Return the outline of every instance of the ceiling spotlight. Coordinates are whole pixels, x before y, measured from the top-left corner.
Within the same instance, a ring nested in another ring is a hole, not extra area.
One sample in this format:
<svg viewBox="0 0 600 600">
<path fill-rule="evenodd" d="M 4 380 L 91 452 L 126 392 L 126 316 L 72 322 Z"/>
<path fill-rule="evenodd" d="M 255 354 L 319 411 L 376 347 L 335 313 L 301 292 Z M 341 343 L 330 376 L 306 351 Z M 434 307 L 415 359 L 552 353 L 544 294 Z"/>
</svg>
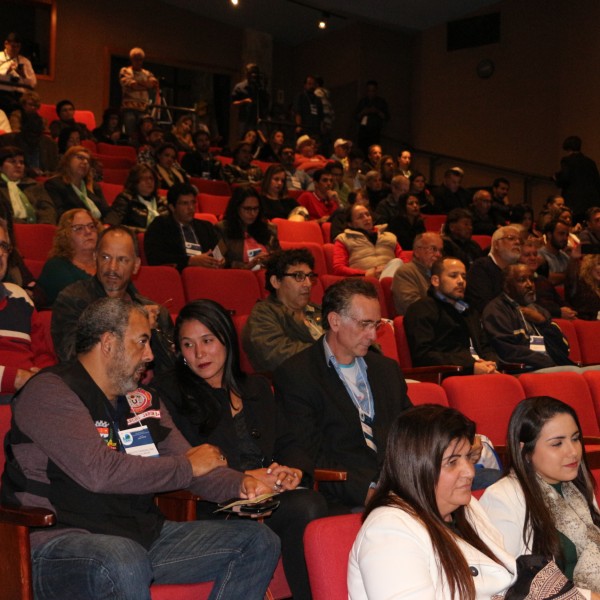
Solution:
<svg viewBox="0 0 600 600">
<path fill-rule="evenodd" d="M 234 6 L 238 6 L 239 0 L 230 0 L 232 5 Z"/>
<path fill-rule="evenodd" d="M 327 28 L 327 22 L 330 15 L 327 13 L 323 12 L 319 21 L 318 22 L 318 28 L 323 30 Z"/>
</svg>

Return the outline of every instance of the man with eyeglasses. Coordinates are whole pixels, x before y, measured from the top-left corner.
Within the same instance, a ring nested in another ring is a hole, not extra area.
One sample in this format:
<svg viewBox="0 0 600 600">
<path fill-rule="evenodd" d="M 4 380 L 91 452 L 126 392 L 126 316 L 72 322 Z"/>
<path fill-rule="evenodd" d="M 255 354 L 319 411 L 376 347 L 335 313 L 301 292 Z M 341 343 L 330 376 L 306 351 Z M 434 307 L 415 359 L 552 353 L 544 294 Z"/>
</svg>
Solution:
<svg viewBox="0 0 600 600">
<path fill-rule="evenodd" d="M 492 237 L 491 249 L 489 254 L 474 261 L 467 274 L 467 284 L 466 301 L 481 314 L 488 303 L 502 292 L 502 271 L 509 265 L 519 262 L 521 253 L 522 240 L 520 229 L 512 225 L 501 227 L 495 231 Z"/>
<path fill-rule="evenodd" d="M 411 406 L 404 378 L 396 362 L 372 350 L 381 321 L 381 312 L 377 292 L 372 284 L 360 278 L 346 278 L 329 287 L 323 297 L 323 326 L 326 333 L 319 341 L 283 363 L 274 373 L 275 393 L 296 436 L 316 468 L 336 469 L 347 472 L 347 480 L 343 482 L 321 483 L 319 489 L 328 502 L 331 512 L 348 512 L 363 505 L 370 498 L 377 483 L 384 454 L 389 428 L 398 414 Z"/>
<path fill-rule="evenodd" d="M 293 249 L 272 253 L 266 264 L 265 287 L 269 294 L 267 298 L 255 304 L 243 330 L 242 337 L 243 348 L 255 370 L 261 372 L 272 372 L 283 362 L 304 349 L 313 345 L 321 336 L 323 332 L 320 306 L 310 302 L 312 288 L 317 279 L 314 269 L 314 258 L 307 249 Z"/>
<path fill-rule="evenodd" d="M 55 360 L 51 349 L 48 345 L 32 301 L 28 294 L 24 289 L 13 283 L 4 282 L 7 273 L 9 258 L 12 250 L 6 221 L 0 218 L 0 328 L 3 332 L 0 336 L 0 393 L 8 393 L 20 389 L 31 376 L 42 368 L 54 364 Z"/>
<path fill-rule="evenodd" d="M 434 262 L 442 256 L 443 250 L 443 240 L 439 234 L 431 232 L 426 232 L 415 237 L 412 260 L 401 268 L 396 270 L 392 283 L 392 293 L 397 314 L 404 315 L 408 307 L 418 300 L 426 297 L 430 285 L 431 269 Z"/>
<path fill-rule="evenodd" d="M 427 297 L 412 304 L 408 309 L 404 318 L 404 326 L 414 367 L 442 365 L 461 365 L 468 374 L 483 374 L 496 373 L 496 365 L 499 359 L 481 325 L 480 315 L 464 301 L 466 282 L 466 267 L 461 261 L 453 257 L 444 257 L 434 262 L 431 271 L 431 285 Z"/>
<path fill-rule="evenodd" d="M 313 181 L 310 175 L 304 171 L 295 167 L 295 149 L 291 146 L 285 145 L 281 148 L 280 155 L 280 164 L 285 169 L 286 179 L 286 188 L 289 190 L 308 190 Z"/>
</svg>

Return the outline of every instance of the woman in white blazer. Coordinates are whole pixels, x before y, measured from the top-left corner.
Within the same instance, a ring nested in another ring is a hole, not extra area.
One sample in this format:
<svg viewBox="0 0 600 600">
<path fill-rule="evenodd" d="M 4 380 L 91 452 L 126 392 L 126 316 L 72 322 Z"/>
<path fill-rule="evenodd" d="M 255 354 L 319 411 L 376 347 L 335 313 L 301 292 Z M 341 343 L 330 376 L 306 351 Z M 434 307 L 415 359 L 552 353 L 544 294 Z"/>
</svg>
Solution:
<svg viewBox="0 0 600 600">
<path fill-rule="evenodd" d="M 427 600 L 442 599 L 471 600 L 488 600 L 495 594 L 504 592 L 514 580 L 516 570 L 514 558 L 503 549 L 501 537 L 471 495 L 475 458 L 472 454 L 475 424 L 456 410 L 439 406 L 428 405 L 410 409 L 398 417 L 389 434 L 386 455 L 379 484 L 365 511 L 365 520 L 350 553 L 348 576 L 349 599 L 353 600 L 380 599 Z"/>
<path fill-rule="evenodd" d="M 568 578 L 572 579 L 586 598 L 600 599 L 600 583 L 600 515 L 594 497 L 594 485 L 581 440 L 581 427 L 576 413 L 570 406 L 554 398 L 543 396 L 525 399 L 516 406 L 509 422 L 505 468 L 507 475 L 486 490 L 481 500 L 481 506 L 502 534 L 506 550 L 515 556 L 532 553 L 553 557 Z"/>
</svg>

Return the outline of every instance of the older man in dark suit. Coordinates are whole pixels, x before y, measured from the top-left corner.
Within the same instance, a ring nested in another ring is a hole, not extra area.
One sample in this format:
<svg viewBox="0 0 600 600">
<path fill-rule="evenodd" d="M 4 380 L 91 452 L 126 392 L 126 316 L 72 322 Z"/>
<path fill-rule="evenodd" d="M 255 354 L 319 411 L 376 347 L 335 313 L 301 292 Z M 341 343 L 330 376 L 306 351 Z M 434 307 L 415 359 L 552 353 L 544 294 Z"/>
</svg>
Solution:
<svg viewBox="0 0 600 600">
<path fill-rule="evenodd" d="M 296 435 L 317 468 L 328 468 L 346 471 L 348 475 L 347 482 L 322 483 L 320 489 L 334 511 L 338 512 L 364 505 L 377 482 L 390 426 L 397 415 L 411 406 L 407 393 L 407 386 L 397 362 L 371 351 L 381 319 L 378 297 L 373 285 L 359 278 L 347 278 L 328 288 L 323 300 L 323 326 L 326 333 L 317 343 L 284 362 L 275 372 L 274 379 L 276 394 Z"/>
</svg>

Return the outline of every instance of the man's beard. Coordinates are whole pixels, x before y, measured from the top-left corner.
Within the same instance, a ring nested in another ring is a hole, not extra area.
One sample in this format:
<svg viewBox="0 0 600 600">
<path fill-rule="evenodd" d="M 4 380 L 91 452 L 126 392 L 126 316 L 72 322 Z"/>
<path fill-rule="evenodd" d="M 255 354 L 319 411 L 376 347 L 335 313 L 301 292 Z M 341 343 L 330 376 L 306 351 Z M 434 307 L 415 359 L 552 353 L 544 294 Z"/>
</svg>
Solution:
<svg viewBox="0 0 600 600">
<path fill-rule="evenodd" d="M 143 373 L 140 369 L 145 369 L 146 363 L 141 361 L 135 365 L 135 369 L 130 366 L 128 367 L 123 344 L 121 344 L 111 362 L 109 371 L 111 374 L 118 395 L 124 395 L 136 389 Z"/>
</svg>

